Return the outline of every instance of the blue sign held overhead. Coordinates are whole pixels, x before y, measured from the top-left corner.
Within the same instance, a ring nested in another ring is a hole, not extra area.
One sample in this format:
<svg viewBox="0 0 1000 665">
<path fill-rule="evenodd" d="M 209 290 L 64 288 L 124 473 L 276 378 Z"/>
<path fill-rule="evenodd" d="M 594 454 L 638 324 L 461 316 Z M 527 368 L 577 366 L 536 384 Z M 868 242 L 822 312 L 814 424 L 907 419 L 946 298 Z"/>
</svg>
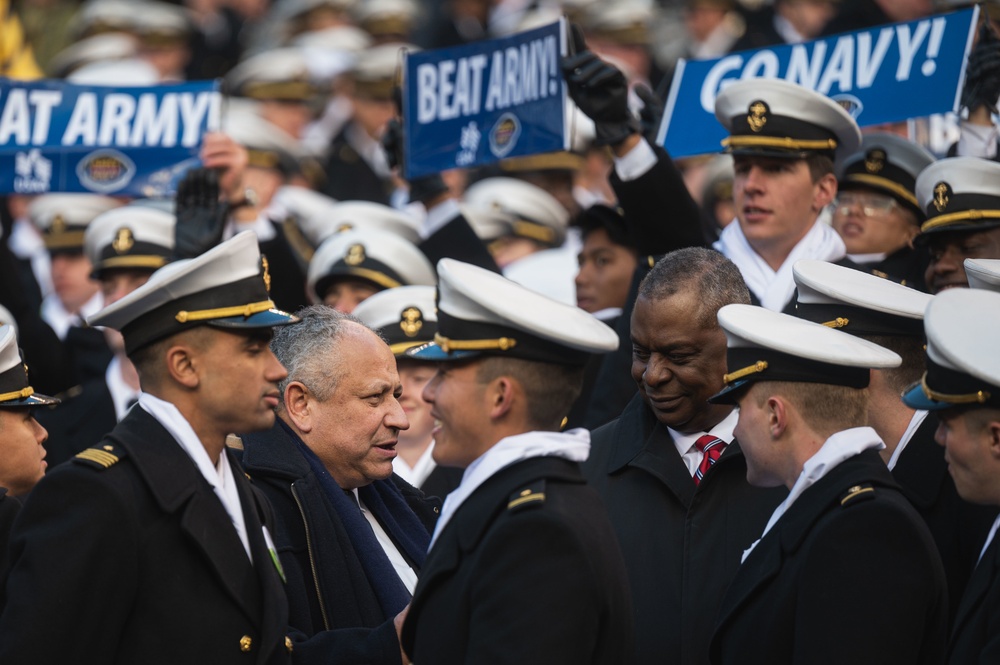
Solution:
<svg viewBox="0 0 1000 665">
<path fill-rule="evenodd" d="M 478 42 L 462 46 L 407 54 L 403 93 L 405 144 L 405 176 L 411 179 L 458 167 L 470 167 L 494 162 L 504 158 L 564 150 L 569 145 L 565 119 L 565 89 L 558 61 L 565 51 L 563 21 L 553 24 L 505 38 Z"/>
<path fill-rule="evenodd" d="M 719 152 L 726 132 L 714 116 L 714 102 L 719 91 L 734 81 L 753 78 L 781 78 L 825 94 L 841 103 L 862 127 L 957 111 L 965 70 L 979 11 L 977 7 L 919 20 L 892 24 L 795 45 L 784 45 L 736 53 L 712 60 L 679 61 L 657 139 L 674 157 Z"/>
<path fill-rule="evenodd" d="M 0 193 L 39 194 L 49 192 L 95 193 L 136 197 L 160 197 L 172 194 L 182 173 L 199 162 L 198 153 L 203 133 L 219 127 L 220 96 L 215 82 L 120 88 L 75 85 L 59 80 L 25 82 L 0 78 Z"/>
</svg>

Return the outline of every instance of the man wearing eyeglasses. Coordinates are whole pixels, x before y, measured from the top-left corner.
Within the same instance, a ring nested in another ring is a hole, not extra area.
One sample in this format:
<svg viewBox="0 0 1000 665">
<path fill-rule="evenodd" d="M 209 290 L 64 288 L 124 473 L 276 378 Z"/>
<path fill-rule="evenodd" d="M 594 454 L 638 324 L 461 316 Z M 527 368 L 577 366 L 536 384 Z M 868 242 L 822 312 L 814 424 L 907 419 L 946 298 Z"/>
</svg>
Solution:
<svg viewBox="0 0 1000 665">
<path fill-rule="evenodd" d="M 914 192 L 917 175 L 935 160 L 923 147 L 896 135 L 879 133 L 864 136 L 860 150 L 844 160 L 839 176 L 838 195 L 835 200 L 832 226 L 844 241 L 849 258 L 865 271 L 922 291 L 926 290 L 924 276 L 929 257 L 926 250 L 914 247 L 914 240 L 925 217 Z"/>
</svg>

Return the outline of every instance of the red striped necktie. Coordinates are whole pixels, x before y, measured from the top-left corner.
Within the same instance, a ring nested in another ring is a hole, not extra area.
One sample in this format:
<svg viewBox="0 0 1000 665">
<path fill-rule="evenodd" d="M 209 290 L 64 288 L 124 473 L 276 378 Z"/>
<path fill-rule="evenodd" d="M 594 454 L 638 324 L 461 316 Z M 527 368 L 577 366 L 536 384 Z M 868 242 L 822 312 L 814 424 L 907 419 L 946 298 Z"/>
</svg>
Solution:
<svg viewBox="0 0 1000 665">
<path fill-rule="evenodd" d="M 698 438 L 695 444 L 697 448 L 703 455 L 701 462 L 693 477 L 695 484 L 698 485 L 711 466 L 715 464 L 725 450 L 727 443 L 721 439 L 712 435 L 707 434 Z"/>
</svg>

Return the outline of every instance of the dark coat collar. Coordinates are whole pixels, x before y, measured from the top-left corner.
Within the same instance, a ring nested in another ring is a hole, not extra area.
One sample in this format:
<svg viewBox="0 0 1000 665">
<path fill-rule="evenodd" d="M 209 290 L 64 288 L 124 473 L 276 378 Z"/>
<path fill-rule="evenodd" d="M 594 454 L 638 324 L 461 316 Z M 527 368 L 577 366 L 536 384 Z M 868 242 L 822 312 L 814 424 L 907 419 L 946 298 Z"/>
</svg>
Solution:
<svg viewBox="0 0 1000 665">
<path fill-rule="evenodd" d="M 928 414 L 916 431 L 902 452 L 892 472 L 893 476 L 901 486 L 904 494 L 918 510 L 925 511 L 937 502 L 944 486 L 944 481 L 948 473 L 943 449 L 933 440 L 937 424 L 937 418 L 932 414 Z"/>
</svg>

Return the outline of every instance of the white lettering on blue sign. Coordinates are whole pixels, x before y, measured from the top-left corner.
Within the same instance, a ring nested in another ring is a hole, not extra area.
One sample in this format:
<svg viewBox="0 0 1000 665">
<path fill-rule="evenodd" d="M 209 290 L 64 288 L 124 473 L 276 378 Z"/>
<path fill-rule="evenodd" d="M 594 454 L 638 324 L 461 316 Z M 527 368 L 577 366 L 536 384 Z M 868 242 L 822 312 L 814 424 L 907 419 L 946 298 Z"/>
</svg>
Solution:
<svg viewBox="0 0 1000 665">
<path fill-rule="evenodd" d="M 490 56 L 480 54 L 455 60 L 443 60 L 419 65 L 416 70 L 417 123 L 424 124 L 479 114 L 483 110 L 491 112 L 559 94 L 561 78 L 558 68 L 559 51 L 557 38 L 551 34 L 543 39 L 493 52 Z"/>
<path fill-rule="evenodd" d="M 871 88 L 890 49 L 895 45 L 898 55 L 895 76 L 897 83 L 911 79 L 918 54 L 922 51 L 925 58 L 916 70 L 925 77 L 932 76 L 936 70 L 936 62 L 947 21 L 944 16 L 921 21 L 913 26 L 902 24 L 881 29 L 873 44 L 871 32 L 844 35 L 835 41 L 828 56 L 826 43 L 817 41 L 811 53 L 801 44 L 793 46 L 786 71 L 781 72 L 779 58 L 773 51 L 766 49 L 755 52 L 748 60 L 738 54 L 727 56 L 718 61 L 705 77 L 700 96 L 701 107 L 708 113 L 713 113 L 715 98 L 720 90 L 736 80 L 761 77 L 768 78 L 782 78 L 828 95 L 835 85 L 841 92 Z"/>
</svg>

